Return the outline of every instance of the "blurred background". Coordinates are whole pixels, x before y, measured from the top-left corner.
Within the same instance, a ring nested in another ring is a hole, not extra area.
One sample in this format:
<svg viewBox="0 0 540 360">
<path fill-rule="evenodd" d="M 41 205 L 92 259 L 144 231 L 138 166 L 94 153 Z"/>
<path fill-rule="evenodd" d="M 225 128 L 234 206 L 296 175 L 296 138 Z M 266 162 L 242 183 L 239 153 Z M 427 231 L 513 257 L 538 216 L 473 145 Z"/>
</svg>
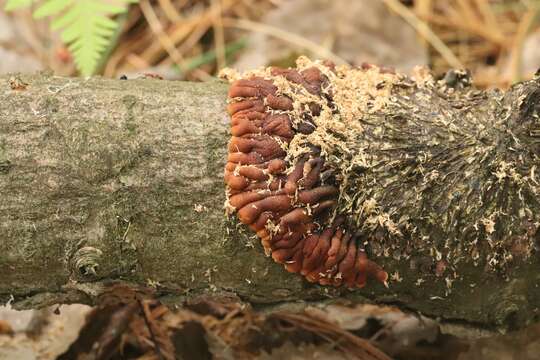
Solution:
<svg viewBox="0 0 540 360">
<path fill-rule="evenodd" d="M 426 66 L 439 78 L 450 68 L 464 68 L 471 71 L 476 86 L 482 88 L 506 88 L 516 82 L 531 78 L 540 67 L 540 0 L 155 0 L 128 1 L 124 0 L 1 0 L 0 21 L 0 73 L 30 73 L 45 69 L 62 76 L 99 75 L 109 78 L 152 78 L 174 80 L 205 81 L 215 79 L 220 69 L 230 67 L 242 70 L 271 65 L 291 67 L 299 55 L 357 65 L 365 62 L 393 68 L 409 74 L 415 66 Z M 415 315 L 405 314 L 394 308 L 369 305 L 335 306 L 324 309 L 309 307 L 296 313 L 272 312 L 260 314 L 234 300 L 225 299 L 221 302 L 200 299 L 179 309 L 170 309 L 153 300 L 140 301 L 134 304 L 106 304 L 95 309 L 84 305 L 58 306 L 46 309 L 18 312 L 10 309 L 10 304 L 0 308 L 0 359 L 359 359 L 383 359 L 365 355 L 373 345 L 393 359 L 444 359 L 475 360 L 540 359 L 540 327 L 534 326 L 520 333 L 495 336 L 479 332 L 471 333 Z"/>
<path fill-rule="evenodd" d="M 538 15 L 538 0 L 257 0 L 140 0 L 133 3 L 119 0 L 94 0 L 118 5 L 124 11 L 110 11 L 114 24 L 104 38 L 91 70 L 82 72 L 99 74 L 106 77 L 135 76 L 150 72 L 168 79 L 204 81 L 214 77 L 220 68 L 227 66 L 243 69 L 269 65 L 291 66 L 299 54 L 358 65 L 365 62 L 392 67 L 407 73 L 416 65 L 427 65 L 439 76 L 450 68 L 468 68 L 473 74 L 478 87 L 505 87 L 514 82 L 531 77 L 540 65 L 540 37 Z M 0 72 L 26 72 L 50 68 L 56 75 L 78 75 L 78 55 L 70 41 L 65 42 L 67 29 L 58 24 L 63 12 L 42 8 L 43 4 L 63 1 L 4 0 L 8 10 L 0 14 Z M 81 36 L 79 47 L 91 47 L 87 28 Z"/>
</svg>

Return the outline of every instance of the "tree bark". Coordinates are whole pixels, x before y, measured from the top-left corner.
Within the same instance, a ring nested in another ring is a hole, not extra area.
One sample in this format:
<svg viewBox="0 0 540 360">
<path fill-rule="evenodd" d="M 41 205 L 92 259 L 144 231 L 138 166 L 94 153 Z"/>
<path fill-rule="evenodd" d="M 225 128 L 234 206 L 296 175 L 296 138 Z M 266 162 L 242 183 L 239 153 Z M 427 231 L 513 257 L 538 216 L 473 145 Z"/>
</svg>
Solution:
<svg viewBox="0 0 540 360">
<path fill-rule="evenodd" d="M 370 301 L 392 304 L 449 322 L 454 322 L 490 329 L 520 328 L 539 318 L 540 292 L 537 252 L 525 260 L 512 263 L 502 275 L 465 262 L 458 269 L 462 275 L 450 285 L 430 266 L 412 266 L 409 262 L 387 259 L 384 264 L 389 273 L 399 272 L 400 281 L 392 281 L 388 289 L 379 284 L 371 284 L 364 289 L 348 290 L 309 284 L 298 275 L 290 274 L 264 255 L 256 237 L 224 212 L 223 170 L 229 136 L 229 121 L 225 108 L 227 86 L 222 83 L 193 83 L 152 80 L 121 80 L 64 78 L 41 74 L 22 78 L 0 77 L 0 94 L 0 302 L 11 301 L 17 309 L 76 302 L 94 303 L 111 283 L 153 288 L 167 302 L 178 303 L 198 295 L 231 293 L 259 308 L 285 303 L 343 301 L 357 302 Z M 514 109 L 525 117 L 532 117 L 539 105 L 539 83 L 536 79 L 510 90 L 500 107 Z M 501 98 L 500 93 L 488 93 L 498 103 Z M 478 111 L 493 111 L 489 106 Z"/>
</svg>

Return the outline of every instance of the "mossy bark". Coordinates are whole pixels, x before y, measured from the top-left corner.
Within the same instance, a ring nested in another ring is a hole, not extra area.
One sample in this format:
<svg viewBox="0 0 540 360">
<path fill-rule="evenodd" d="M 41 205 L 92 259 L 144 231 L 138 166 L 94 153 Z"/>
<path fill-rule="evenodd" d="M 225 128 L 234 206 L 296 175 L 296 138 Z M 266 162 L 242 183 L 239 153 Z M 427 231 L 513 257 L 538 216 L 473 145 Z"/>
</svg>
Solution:
<svg viewBox="0 0 540 360">
<path fill-rule="evenodd" d="M 227 85 L 220 83 L 191 83 L 154 80 L 120 80 L 62 78 L 42 74 L 20 78 L 27 86 L 16 86 L 10 76 L 0 78 L 0 302 L 12 301 L 16 307 L 25 308 L 72 302 L 94 303 L 111 283 L 153 287 L 166 301 L 178 303 L 195 295 L 233 293 L 243 300 L 261 308 L 282 303 L 344 301 L 374 301 L 393 304 L 440 319 L 492 329 L 518 328 L 538 319 L 540 302 L 540 277 L 537 252 L 526 260 L 514 262 L 502 274 L 465 262 L 456 265 L 461 277 L 454 279 L 450 290 L 444 276 L 438 276 L 429 259 L 426 267 L 421 258 L 412 268 L 410 262 L 387 259 L 384 264 L 389 273 L 399 272 L 400 281 L 393 281 L 388 289 L 379 284 L 369 284 L 365 289 L 350 290 L 316 286 L 286 271 L 264 255 L 254 236 L 224 213 L 225 194 L 222 176 L 229 133 L 228 117 L 225 111 Z M 516 116 L 532 116 L 532 108 L 539 106 L 539 81 L 532 81 L 512 90 L 500 105 L 500 93 L 485 94 L 494 107 L 516 108 Z M 477 111 L 494 111 L 492 106 L 482 106 Z M 403 108 L 398 116 L 407 117 L 407 109 Z"/>
</svg>

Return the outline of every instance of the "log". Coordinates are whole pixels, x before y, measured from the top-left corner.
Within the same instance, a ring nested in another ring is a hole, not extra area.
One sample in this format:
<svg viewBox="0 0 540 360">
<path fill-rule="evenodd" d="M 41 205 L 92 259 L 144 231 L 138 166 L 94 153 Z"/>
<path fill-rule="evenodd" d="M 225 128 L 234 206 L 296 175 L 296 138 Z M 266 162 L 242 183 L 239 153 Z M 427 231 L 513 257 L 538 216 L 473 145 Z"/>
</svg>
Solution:
<svg viewBox="0 0 540 360">
<path fill-rule="evenodd" d="M 150 289 L 165 302 L 178 304 L 200 295 L 221 296 L 229 293 L 260 309 L 284 304 L 370 301 L 393 305 L 447 322 L 494 330 L 518 329 L 538 320 L 540 299 L 537 227 L 540 207 L 535 194 L 520 194 L 512 182 L 519 176 L 530 184 L 540 180 L 535 177 L 538 150 L 536 137 L 540 132 L 540 78 L 514 86 L 506 93 L 495 90 L 485 92 L 471 89 L 460 73 L 453 72 L 438 85 L 421 90 L 438 92 L 439 102 L 426 107 L 421 96 L 410 96 L 410 102 L 385 114 L 388 118 L 451 119 L 456 128 L 466 126 L 467 116 L 458 116 L 465 107 L 477 118 L 498 120 L 500 126 L 479 131 L 478 140 L 492 143 L 500 156 L 508 162 L 520 159 L 521 168 L 506 168 L 507 173 L 479 172 L 475 178 L 480 184 L 500 178 L 504 183 L 495 197 L 486 199 L 487 205 L 500 206 L 525 196 L 527 207 L 514 206 L 514 216 L 524 224 L 502 243 L 510 256 L 504 266 L 492 271 L 482 262 L 462 261 L 441 270 L 437 256 L 387 257 L 381 260 L 390 277 L 389 287 L 373 282 L 361 290 L 314 285 L 295 274 L 290 274 L 264 254 L 258 238 L 232 216 L 226 216 L 223 174 L 229 138 L 229 118 L 225 110 L 227 85 L 220 82 L 199 83 L 175 82 L 152 79 L 125 80 L 64 78 L 45 73 L 33 75 L 0 77 L 0 270 L 0 302 L 10 302 L 17 309 L 41 307 L 57 303 L 95 303 L 110 286 L 119 284 L 138 289 Z M 443 88 L 455 88 L 451 106 L 446 106 Z M 499 231 L 487 218 L 482 224 L 484 231 Z M 451 247 L 469 239 L 458 233 Z M 452 179 L 466 176 L 459 167 L 454 169 Z M 470 204 L 466 197 L 461 199 L 463 209 Z M 481 157 L 470 157 L 469 162 L 481 162 Z M 440 196 L 441 206 L 450 198 Z M 441 229 L 433 226 L 433 237 Z M 394 187 L 392 196 L 399 196 Z M 467 214 L 460 220 L 467 223 Z"/>
</svg>

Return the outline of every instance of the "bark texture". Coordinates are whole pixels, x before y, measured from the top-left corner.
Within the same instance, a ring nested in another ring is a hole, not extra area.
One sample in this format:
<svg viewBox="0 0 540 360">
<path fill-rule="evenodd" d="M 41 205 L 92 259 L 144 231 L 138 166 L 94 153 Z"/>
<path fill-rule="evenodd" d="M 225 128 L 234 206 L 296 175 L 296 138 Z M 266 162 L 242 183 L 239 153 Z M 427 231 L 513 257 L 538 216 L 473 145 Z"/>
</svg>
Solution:
<svg viewBox="0 0 540 360">
<path fill-rule="evenodd" d="M 455 266 L 459 276 L 450 280 L 440 274 L 436 259 L 425 256 L 408 261 L 386 258 L 383 263 L 389 274 L 398 273 L 388 289 L 381 284 L 373 284 L 364 289 L 346 290 L 309 284 L 299 276 L 288 273 L 264 255 L 256 237 L 233 219 L 225 216 L 223 174 L 229 136 L 229 121 L 226 111 L 226 85 L 221 83 L 190 83 L 153 80 L 119 80 L 63 78 L 40 74 L 20 78 L 0 77 L 0 301 L 12 300 L 16 307 L 25 308 L 72 302 L 92 303 L 114 283 L 153 288 L 165 300 L 175 303 L 203 294 L 233 294 L 257 307 L 317 301 L 374 301 L 392 304 L 443 320 L 492 329 L 520 328 L 539 318 L 540 294 L 537 250 L 524 260 L 518 256 L 498 273 L 464 261 Z M 506 94 L 498 92 L 482 93 L 482 105 L 476 110 L 481 119 L 488 112 L 507 116 L 515 132 L 507 132 L 508 137 L 515 136 L 534 153 L 536 149 L 535 133 L 540 101 L 539 79 L 515 87 Z M 453 112 L 460 108 L 434 104 L 430 110 L 419 96 L 410 98 L 419 105 L 391 109 L 401 119 L 416 108 L 430 115 L 459 119 Z M 500 142 L 501 152 L 514 160 L 519 153 L 501 147 L 511 142 Z M 475 107 L 477 96 L 470 98 L 462 97 L 463 106 Z M 534 206 L 530 209 L 535 220 L 540 209 Z M 525 161 L 537 162 L 533 156 Z M 500 191 L 512 191 L 511 186 Z"/>
</svg>

